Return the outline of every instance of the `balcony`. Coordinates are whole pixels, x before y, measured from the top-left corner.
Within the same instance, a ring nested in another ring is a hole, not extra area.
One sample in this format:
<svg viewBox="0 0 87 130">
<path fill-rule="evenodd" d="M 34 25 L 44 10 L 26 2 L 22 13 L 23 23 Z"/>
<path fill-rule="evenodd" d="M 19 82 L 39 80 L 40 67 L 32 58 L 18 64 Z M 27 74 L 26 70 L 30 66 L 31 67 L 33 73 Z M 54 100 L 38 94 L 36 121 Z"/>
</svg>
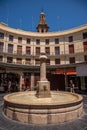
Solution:
<svg viewBox="0 0 87 130">
<path fill-rule="evenodd" d="M 69 53 L 68 49 L 67 52 L 66 50 L 64 54 L 64 51 L 60 51 L 60 53 L 51 52 L 47 53 L 45 53 L 48 57 L 48 58 L 52 57 L 56 57 L 65 56 L 63 55 L 68 56 L 74 56 L 78 54 L 81 54 L 86 55 L 87 54 L 87 50 L 81 49 L 75 49 L 74 52 L 70 53 Z M 8 55 L 14 56 L 14 55 L 18 57 L 18 56 L 23 57 L 39 57 L 40 55 L 40 53 L 27 53 L 23 52 L 17 53 L 17 51 L 13 51 L 15 52 L 12 51 L 6 52 L 2 50 L 4 49 L 0 49 L 0 53 L 1 55 L 5 55 L 10 56 Z"/>
</svg>

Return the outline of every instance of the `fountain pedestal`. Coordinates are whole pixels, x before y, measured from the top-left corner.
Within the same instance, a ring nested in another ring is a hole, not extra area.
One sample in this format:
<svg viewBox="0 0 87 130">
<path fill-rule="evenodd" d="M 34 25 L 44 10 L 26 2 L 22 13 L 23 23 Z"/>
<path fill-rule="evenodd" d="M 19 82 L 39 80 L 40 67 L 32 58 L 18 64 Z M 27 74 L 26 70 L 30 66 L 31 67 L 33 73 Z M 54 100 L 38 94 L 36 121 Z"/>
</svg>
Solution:
<svg viewBox="0 0 87 130">
<path fill-rule="evenodd" d="M 40 57 L 40 81 L 37 82 L 37 87 L 36 96 L 42 98 L 46 97 L 44 98 L 48 97 L 51 97 L 50 90 L 50 82 L 47 80 L 46 75 L 46 61 L 47 57 L 43 52 Z"/>
<path fill-rule="evenodd" d="M 37 91 L 36 96 L 42 98 L 47 97 L 51 97 L 50 90 L 50 82 L 48 81 L 38 81 L 37 84 L 38 88 L 37 86 Z"/>
</svg>

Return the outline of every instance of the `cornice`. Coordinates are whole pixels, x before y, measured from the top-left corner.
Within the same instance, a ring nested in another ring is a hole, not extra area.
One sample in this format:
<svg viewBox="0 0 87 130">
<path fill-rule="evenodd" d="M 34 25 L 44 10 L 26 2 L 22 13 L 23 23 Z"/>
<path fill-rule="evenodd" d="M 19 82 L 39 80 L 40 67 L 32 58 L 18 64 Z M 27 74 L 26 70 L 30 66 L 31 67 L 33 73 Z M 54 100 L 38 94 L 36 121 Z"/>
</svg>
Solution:
<svg viewBox="0 0 87 130">
<path fill-rule="evenodd" d="M 0 23 L 0 30 L 2 30 L 2 31 L 11 33 L 17 35 L 29 37 L 35 38 L 39 37 L 42 38 L 46 37 L 44 38 L 49 37 L 49 38 L 52 37 L 58 37 L 68 35 L 82 31 L 87 30 L 87 24 L 74 28 L 67 30 L 55 32 L 48 32 L 44 33 L 34 32 L 25 31 L 20 29 L 15 29 L 10 27 L 5 24 Z"/>
</svg>

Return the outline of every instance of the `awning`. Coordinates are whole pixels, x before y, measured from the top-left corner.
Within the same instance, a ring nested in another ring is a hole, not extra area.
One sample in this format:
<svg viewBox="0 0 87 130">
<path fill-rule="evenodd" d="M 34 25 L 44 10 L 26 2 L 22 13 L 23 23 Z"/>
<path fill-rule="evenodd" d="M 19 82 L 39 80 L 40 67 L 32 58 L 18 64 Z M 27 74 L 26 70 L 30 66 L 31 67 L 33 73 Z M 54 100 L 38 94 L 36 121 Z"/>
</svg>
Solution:
<svg viewBox="0 0 87 130">
<path fill-rule="evenodd" d="M 55 74 L 61 74 L 72 75 L 76 75 L 77 74 L 76 70 L 77 69 L 73 67 L 71 68 L 60 68 L 55 71 Z"/>
<path fill-rule="evenodd" d="M 82 64 L 76 67 L 77 75 L 78 76 L 87 76 L 87 65 L 86 64 L 82 65 Z"/>
</svg>

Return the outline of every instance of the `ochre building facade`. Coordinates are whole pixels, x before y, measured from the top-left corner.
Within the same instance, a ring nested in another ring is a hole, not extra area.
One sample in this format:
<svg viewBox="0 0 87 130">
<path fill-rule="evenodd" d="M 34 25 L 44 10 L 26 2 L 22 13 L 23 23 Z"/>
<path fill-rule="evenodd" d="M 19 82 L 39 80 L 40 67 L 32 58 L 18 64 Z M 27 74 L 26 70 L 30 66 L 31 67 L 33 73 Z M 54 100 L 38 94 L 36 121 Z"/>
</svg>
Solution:
<svg viewBox="0 0 87 130">
<path fill-rule="evenodd" d="M 47 26 L 45 15 L 44 12 L 41 12 L 40 17 L 40 21 L 36 28 L 38 32 L 31 32 L 18 29 L 15 29 L 8 26 L 6 24 L 0 23 L 0 80 L 0 90 L 2 90 L 7 91 L 8 87 L 8 81 L 11 80 L 13 89 L 13 91 L 17 91 L 15 90 L 18 89 L 18 91 L 27 90 L 25 89 L 34 90 L 36 89 L 37 80 L 38 82 L 40 75 L 40 62 L 39 57 L 42 52 L 44 52 L 47 56 L 48 57 L 47 62 L 47 77 L 51 84 L 51 90 L 66 90 L 69 84 L 69 80 L 72 79 L 74 82 L 76 87 L 78 87 L 81 91 L 81 89 L 86 90 L 87 88 L 87 25 L 85 25 L 75 28 L 68 30 L 56 32 L 48 32 L 49 28 L 48 24 Z M 17 88 L 15 88 L 15 85 L 17 85 Z M 82 71 L 84 68 L 84 72 Z"/>
</svg>

